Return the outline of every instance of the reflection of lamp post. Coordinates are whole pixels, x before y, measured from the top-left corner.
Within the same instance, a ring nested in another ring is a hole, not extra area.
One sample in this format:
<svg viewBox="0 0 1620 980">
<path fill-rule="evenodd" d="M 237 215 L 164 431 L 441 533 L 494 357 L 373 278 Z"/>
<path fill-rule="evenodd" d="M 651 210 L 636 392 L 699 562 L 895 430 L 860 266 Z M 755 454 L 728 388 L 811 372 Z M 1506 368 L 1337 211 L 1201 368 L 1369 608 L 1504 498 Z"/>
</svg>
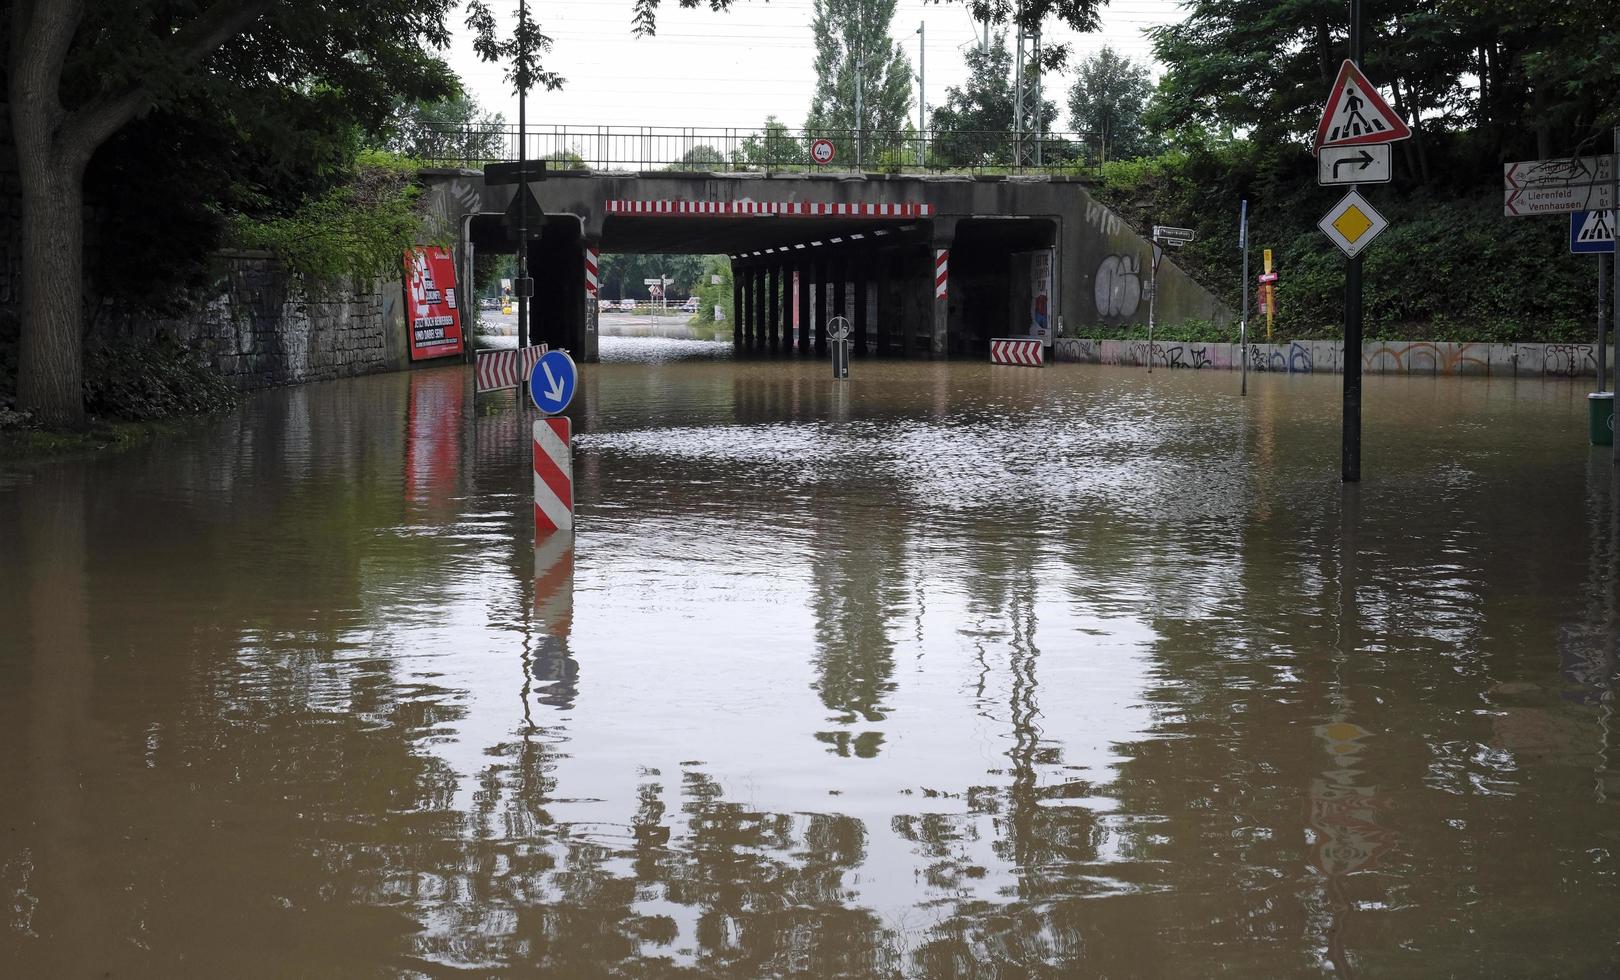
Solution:
<svg viewBox="0 0 1620 980">
<path fill-rule="evenodd" d="M 517 269 L 518 320 L 517 327 L 517 345 L 520 350 L 528 346 L 528 326 L 529 298 L 532 291 L 532 281 L 528 273 L 527 199 L 528 193 L 526 182 L 526 93 L 529 86 L 527 36 L 523 28 L 527 18 L 526 0 L 519 0 L 517 68 L 516 76 L 519 103 L 518 152 L 518 177 L 517 192 L 519 196 Z"/>
</svg>

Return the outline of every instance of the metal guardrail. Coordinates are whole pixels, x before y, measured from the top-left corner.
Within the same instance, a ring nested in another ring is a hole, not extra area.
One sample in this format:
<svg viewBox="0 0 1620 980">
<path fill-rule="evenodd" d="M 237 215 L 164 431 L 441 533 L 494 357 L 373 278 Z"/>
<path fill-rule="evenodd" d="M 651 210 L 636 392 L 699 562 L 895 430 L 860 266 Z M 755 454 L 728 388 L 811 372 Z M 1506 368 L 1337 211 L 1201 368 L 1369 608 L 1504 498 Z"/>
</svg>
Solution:
<svg viewBox="0 0 1620 980">
<path fill-rule="evenodd" d="M 938 132 L 920 136 L 914 131 L 644 127 L 529 126 L 525 140 L 526 159 L 547 161 L 551 170 L 647 171 L 796 172 L 834 171 L 888 173 L 951 172 L 993 173 L 1092 174 L 1096 169 L 1085 161 L 1085 134 L 1055 133 L 1021 137 L 1034 164 L 1016 165 L 1019 137 L 1010 132 Z M 517 127 L 426 127 L 400 135 L 395 148 L 432 164 L 473 167 L 518 159 Z M 819 163 L 811 151 L 822 140 L 832 143 L 833 158 Z"/>
</svg>

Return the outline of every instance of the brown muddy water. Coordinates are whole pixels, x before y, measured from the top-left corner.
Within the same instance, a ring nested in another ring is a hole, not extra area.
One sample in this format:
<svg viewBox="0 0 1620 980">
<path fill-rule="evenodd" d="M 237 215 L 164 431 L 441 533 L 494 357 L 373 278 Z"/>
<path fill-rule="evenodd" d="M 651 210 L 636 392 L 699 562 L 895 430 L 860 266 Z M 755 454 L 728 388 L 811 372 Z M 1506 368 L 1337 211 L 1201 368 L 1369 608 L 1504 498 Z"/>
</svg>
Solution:
<svg viewBox="0 0 1620 980">
<path fill-rule="evenodd" d="M 1620 520 L 1608 456 L 1585 446 L 1585 385 L 1570 382 L 1368 377 L 1364 484 L 1338 484 L 1338 377 L 1253 376 L 1246 401 L 1234 374 L 860 362 L 840 388 L 823 362 L 734 362 L 716 345 L 607 339 L 576 406 L 578 530 L 574 551 L 533 548 L 526 424 L 507 394 L 474 400 L 468 369 L 436 369 L 265 392 L 231 415 L 107 458 L 0 467 L 0 973 L 9 976 L 801 976 L 1606 975 L 1620 966 L 1620 738 L 1615 732 Z"/>
</svg>

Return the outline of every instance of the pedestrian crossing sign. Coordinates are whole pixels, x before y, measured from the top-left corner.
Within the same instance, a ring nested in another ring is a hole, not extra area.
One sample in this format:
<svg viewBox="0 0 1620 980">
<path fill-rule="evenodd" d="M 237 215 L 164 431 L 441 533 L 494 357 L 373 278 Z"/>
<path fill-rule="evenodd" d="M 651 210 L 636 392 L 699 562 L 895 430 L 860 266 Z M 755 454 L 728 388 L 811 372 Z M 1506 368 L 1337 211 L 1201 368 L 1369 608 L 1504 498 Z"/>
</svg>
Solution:
<svg viewBox="0 0 1620 980">
<path fill-rule="evenodd" d="M 1391 108 L 1353 62 L 1347 59 L 1342 64 L 1328 99 L 1325 111 L 1319 124 L 1312 153 L 1317 154 L 1325 147 L 1388 143 L 1409 138 L 1411 134 L 1410 128 Z"/>
<path fill-rule="evenodd" d="M 1615 226 L 1616 213 L 1611 210 L 1597 211 L 1578 211 L 1570 214 L 1570 252 L 1576 254 L 1597 254 L 1614 252 Z"/>
</svg>

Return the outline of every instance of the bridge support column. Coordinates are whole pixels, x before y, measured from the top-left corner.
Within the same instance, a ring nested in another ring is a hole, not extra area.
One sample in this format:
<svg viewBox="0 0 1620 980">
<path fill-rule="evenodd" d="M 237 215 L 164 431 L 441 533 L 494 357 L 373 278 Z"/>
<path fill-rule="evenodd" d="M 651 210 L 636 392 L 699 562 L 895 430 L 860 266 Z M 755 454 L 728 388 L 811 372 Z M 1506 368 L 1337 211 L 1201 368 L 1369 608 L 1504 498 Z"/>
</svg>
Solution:
<svg viewBox="0 0 1620 980">
<path fill-rule="evenodd" d="M 746 309 L 743 299 L 743 288 L 746 278 L 746 264 L 739 261 L 732 261 L 732 268 L 732 324 L 734 352 L 740 352 L 746 348 Z"/>
<path fill-rule="evenodd" d="M 755 267 L 753 278 L 753 289 L 751 311 L 754 324 L 754 348 L 756 352 L 764 351 L 767 347 L 767 331 L 768 327 L 765 295 L 767 284 L 768 268 L 762 264 Z"/>
<path fill-rule="evenodd" d="M 847 280 L 850 266 L 846 256 L 840 255 L 832 264 L 834 278 L 832 308 L 826 320 L 840 316 L 848 318 L 849 314 L 847 286 Z"/>
<path fill-rule="evenodd" d="M 894 353 L 898 334 L 896 329 L 900 308 L 899 298 L 895 288 L 897 280 L 893 277 L 891 268 L 893 260 L 893 253 L 881 252 L 876 256 L 877 270 L 875 287 L 876 315 L 876 349 L 878 354 L 886 356 Z"/>
<path fill-rule="evenodd" d="M 806 257 L 801 255 L 794 266 L 798 276 L 797 297 L 799 323 L 798 338 L 798 347 L 801 353 L 807 354 L 811 348 L 812 326 L 811 297 L 811 264 Z"/>
<path fill-rule="evenodd" d="M 586 282 L 582 297 L 584 305 L 583 330 L 580 349 L 581 359 L 586 362 L 599 362 L 600 312 L 598 268 L 600 259 L 600 237 L 586 237 L 583 241 L 583 270 Z"/>
<path fill-rule="evenodd" d="M 932 298 L 932 325 L 929 352 L 933 358 L 942 358 L 948 355 L 949 348 L 949 253 L 954 241 L 954 222 L 941 221 L 936 224 L 932 240 L 930 291 Z"/>
<path fill-rule="evenodd" d="M 832 315 L 828 310 L 827 287 L 829 282 L 828 261 L 824 256 L 818 256 L 815 263 L 814 281 L 815 297 L 814 321 L 812 325 L 815 352 L 819 356 L 825 356 L 828 351 L 826 331 L 826 323 Z"/>
<path fill-rule="evenodd" d="M 851 278 L 853 313 L 852 319 L 853 356 L 863 357 L 868 353 L 869 277 L 870 262 L 864 256 L 856 259 L 851 265 Z"/>
<path fill-rule="evenodd" d="M 766 277 L 768 281 L 768 294 L 766 316 L 769 349 L 773 352 L 780 351 L 780 333 L 781 329 L 780 314 L 781 266 L 779 262 L 773 262 L 766 271 Z"/>
<path fill-rule="evenodd" d="M 795 307 L 795 291 L 793 285 L 793 266 L 788 259 L 784 258 L 779 262 L 780 292 L 778 307 L 782 328 L 782 338 L 781 351 L 791 353 L 795 343 L 793 327 L 793 311 Z"/>
</svg>

